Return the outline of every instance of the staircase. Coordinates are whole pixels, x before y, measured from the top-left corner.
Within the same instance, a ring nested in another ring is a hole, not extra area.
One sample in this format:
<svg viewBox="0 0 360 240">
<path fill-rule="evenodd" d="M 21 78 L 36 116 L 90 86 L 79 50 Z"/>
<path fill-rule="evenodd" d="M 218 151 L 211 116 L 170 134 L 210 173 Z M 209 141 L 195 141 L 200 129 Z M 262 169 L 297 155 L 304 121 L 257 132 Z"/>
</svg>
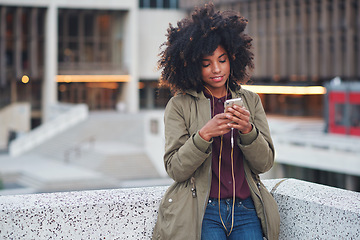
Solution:
<svg viewBox="0 0 360 240">
<path fill-rule="evenodd" d="M 30 153 L 51 160 L 86 168 L 103 174 L 108 177 L 119 180 L 124 180 L 144 178 L 157 178 L 160 176 L 145 152 L 143 113 L 133 114 L 122 114 L 115 112 L 91 112 L 87 120 L 67 130 L 48 140 L 48 141 L 33 149 Z"/>
</svg>

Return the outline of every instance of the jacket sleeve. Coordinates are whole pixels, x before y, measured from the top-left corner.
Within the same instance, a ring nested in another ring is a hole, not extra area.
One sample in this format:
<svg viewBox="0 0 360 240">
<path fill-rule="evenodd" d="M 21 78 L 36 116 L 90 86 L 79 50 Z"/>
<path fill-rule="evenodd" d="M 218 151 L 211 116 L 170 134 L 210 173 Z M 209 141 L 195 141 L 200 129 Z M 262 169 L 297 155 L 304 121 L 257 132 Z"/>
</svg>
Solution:
<svg viewBox="0 0 360 240">
<path fill-rule="evenodd" d="M 184 111 L 190 111 L 188 106 L 184 107 L 180 105 L 184 101 L 178 101 L 177 97 L 173 97 L 166 106 L 164 117 L 165 129 L 165 149 L 164 160 L 165 168 L 169 176 L 177 182 L 181 182 L 189 179 L 193 174 L 201 165 L 211 153 L 211 142 L 208 142 L 201 138 L 198 131 L 191 135 L 190 134 L 188 128 L 188 124 Z M 185 96 L 179 96 L 180 98 Z"/>
<path fill-rule="evenodd" d="M 238 144 L 243 153 L 246 160 L 249 166 L 254 173 L 257 174 L 263 173 L 271 169 L 273 165 L 274 161 L 274 157 L 275 153 L 265 112 L 262 105 L 260 98 L 256 93 L 251 93 L 248 100 L 249 104 L 250 112 L 253 115 L 251 119 L 253 119 L 252 126 L 253 124 L 253 135 L 255 132 L 255 139 L 249 143 L 248 139 L 242 141 L 242 137 L 250 137 L 248 136 L 240 136 L 238 139 Z"/>
</svg>

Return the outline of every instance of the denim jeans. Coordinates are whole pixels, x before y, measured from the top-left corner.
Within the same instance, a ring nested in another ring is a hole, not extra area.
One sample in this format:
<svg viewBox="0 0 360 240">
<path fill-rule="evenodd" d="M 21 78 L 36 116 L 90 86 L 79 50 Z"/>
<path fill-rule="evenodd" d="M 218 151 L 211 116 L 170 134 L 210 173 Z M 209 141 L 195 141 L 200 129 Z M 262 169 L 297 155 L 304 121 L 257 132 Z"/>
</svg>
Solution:
<svg viewBox="0 0 360 240">
<path fill-rule="evenodd" d="M 220 206 L 221 216 L 226 227 L 226 230 L 223 226 L 219 214 L 218 199 L 214 198 L 210 198 L 207 205 L 203 221 L 201 239 L 204 240 L 263 240 L 262 231 L 259 218 L 257 216 L 253 201 L 250 197 L 244 200 L 236 199 L 234 213 L 234 222 L 233 229 L 230 236 L 226 237 L 231 228 L 232 222 L 232 205 L 233 199 L 220 199 Z"/>
</svg>

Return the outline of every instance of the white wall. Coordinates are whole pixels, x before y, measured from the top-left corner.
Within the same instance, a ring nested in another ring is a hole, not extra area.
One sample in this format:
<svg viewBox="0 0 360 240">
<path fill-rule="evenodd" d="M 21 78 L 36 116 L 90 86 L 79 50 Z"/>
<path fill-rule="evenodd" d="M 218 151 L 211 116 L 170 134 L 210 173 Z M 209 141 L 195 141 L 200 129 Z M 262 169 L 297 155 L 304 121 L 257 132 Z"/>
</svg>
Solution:
<svg viewBox="0 0 360 240">
<path fill-rule="evenodd" d="M 145 149 L 147 154 L 160 175 L 162 177 L 168 177 L 168 174 L 166 173 L 163 158 L 165 150 L 164 122 L 163 120 L 164 116 L 164 110 L 160 110 L 158 111 L 150 111 L 146 112 L 144 124 L 145 124 Z"/>
<path fill-rule="evenodd" d="M 176 25 L 179 20 L 186 16 L 185 12 L 179 10 L 159 9 L 141 9 L 139 12 L 139 61 L 139 78 L 143 80 L 149 79 L 150 80 L 158 79 L 160 75 L 160 71 L 156 70 L 157 66 L 157 62 L 159 58 L 158 55 L 160 53 L 159 46 L 166 41 L 167 28 L 169 27 L 169 23 Z"/>
<path fill-rule="evenodd" d="M 20 133 L 24 133 L 29 131 L 31 127 L 30 120 L 31 108 L 30 103 L 15 103 L 6 107 L 0 111 L 0 149 L 5 149 L 7 148 L 9 133 L 10 130 Z"/>
</svg>

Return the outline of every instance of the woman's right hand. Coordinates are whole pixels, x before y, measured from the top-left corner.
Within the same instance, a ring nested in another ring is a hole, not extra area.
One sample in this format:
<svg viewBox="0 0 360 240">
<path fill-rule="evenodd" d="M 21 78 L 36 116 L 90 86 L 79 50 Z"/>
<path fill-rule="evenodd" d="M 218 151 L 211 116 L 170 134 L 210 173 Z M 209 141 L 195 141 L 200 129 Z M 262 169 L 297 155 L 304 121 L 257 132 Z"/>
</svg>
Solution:
<svg viewBox="0 0 360 240">
<path fill-rule="evenodd" d="M 227 123 L 232 122 L 226 117 L 225 113 L 221 113 L 216 115 L 210 120 L 200 129 L 199 134 L 204 140 L 209 141 L 211 140 L 211 138 L 223 135 L 230 131 L 231 129 Z"/>
</svg>

